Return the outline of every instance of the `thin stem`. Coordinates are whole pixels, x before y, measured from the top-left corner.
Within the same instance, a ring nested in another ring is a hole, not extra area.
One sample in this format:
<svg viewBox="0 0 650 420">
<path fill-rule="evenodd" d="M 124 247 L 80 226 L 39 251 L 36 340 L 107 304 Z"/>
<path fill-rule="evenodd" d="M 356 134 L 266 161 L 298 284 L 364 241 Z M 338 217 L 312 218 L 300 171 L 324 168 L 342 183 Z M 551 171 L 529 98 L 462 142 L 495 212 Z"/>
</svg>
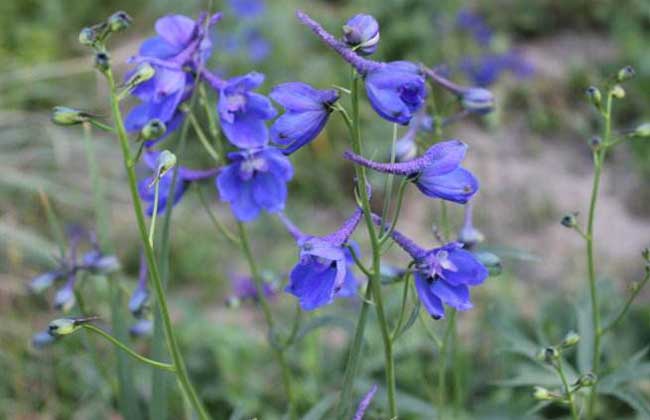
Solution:
<svg viewBox="0 0 650 420">
<path fill-rule="evenodd" d="M 599 375 L 600 361 L 601 332 L 600 329 L 600 313 L 596 282 L 596 276 L 593 245 L 594 245 L 594 224 L 596 207 L 599 191 L 602 168 L 606 152 L 606 148 L 602 148 L 594 151 L 594 176 L 590 203 L 586 236 L 586 248 L 589 284 L 591 302 L 592 318 L 592 327 L 594 332 L 593 345 L 592 372 Z M 603 141 L 605 144 L 609 143 L 611 132 L 611 122 L 612 94 L 608 91 L 606 108 L 603 115 L 605 122 L 604 126 Z M 593 418 L 595 406 L 597 383 L 591 387 L 589 398 L 587 414 L 587 418 Z"/>
<path fill-rule="evenodd" d="M 163 286 L 159 273 L 158 265 L 152 248 L 149 243 L 147 233 L 145 220 L 137 187 L 137 180 L 134 168 L 129 165 L 131 155 L 128 138 L 117 98 L 116 88 L 112 70 L 109 69 L 106 74 L 111 94 L 111 106 L 117 130 L 117 134 L 123 154 L 124 166 L 127 172 L 133 207 L 150 274 L 157 300 L 160 310 L 168 348 L 179 384 L 191 403 L 193 407 L 201 419 L 210 419 L 190 381 L 174 332 Z"/>
<path fill-rule="evenodd" d="M 259 302 L 262 308 L 268 330 L 270 345 L 279 365 L 281 367 L 283 382 L 288 401 L 288 412 L 289 418 L 293 420 L 297 418 L 292 391 L 291 380 L 291 375 L 288 364 L 285 359 L 283 350 L 278 347 L 273 338 L 275 329 L 272 315 L 269 304 L 264 292 L 263 280 L 259 273 L 250 245 L 246 228 L 242 222 L 238 222 L 238 229 L 242 251 L 248 263 L 251 274 L 255 283 Z"/>
<path fill-rule="evenodd" d="M 156 368 L 174 372 L 175 370 L 173 365 L 152 360 L 139 354 L 117 339 L 103 330 L 91 324 L 82 324 L 83 328 L 101 336 L 133 358 L 143 363 L 147 364 Z"/>
<path fill-rule="evenodd" d="M 219 130 L 215 118 L 214 108 L 210 104 L 208 100 L 207 94 L 205 90 L 205 86 L 201 84 L 198 89 L 200 102 L 204 109 L 208 122 L 208 126 L 210 135 L 216 142 L 219 149 L 217 154 L 223 158 L 225 156 L 223 144 L 221 141 L 218 141 L 219 137 Z"/>
<path fill-rule="evenodd" d="M 214 162 L 220 163 L 221 159 L 217 151 L 213 148 L 205 134 L 196 118 L 190 110 L 187 114 L 187 117 L 191 123 L 198 138 L 208 154 L 216 161 Z"/>
<path fill-rule="evenodd" d="M 404 284 L 402 296 L 401 307 L 399 316 L 395 327 L 391 335 L 391 341 L 394 342 L 397 337 L 397 334 L 399 334 L 403 324 L 406 310 L 406 306 L 408 297 L 409 284 L 409 280 L 411 273 L 410 269 L 404 274 L 404 278 L 403 280 Z"/>
<path fill-rule="evenodd" d="M 574 420 L 578 420 L 579 418 L 577 411 L 575 402 L 574 395 L 569 385 L 565 374 L 563 368 L 561 358 L 555 363 L 553 364 L 562 382 L 570 409 L 572 418 Z"/>
<path fill-rule="evenodd" d="M 229 230 L 224 226 L 214 213 L 210 207 L 200 186 L 197 184 L 196 188 L 200 201 L 206 212 L 209 218 L 217 230 L 226 237 L 227 240 L 236 245 L 240 245 L 240 240 Z"/>
<path fill-rule="evenodd" d="M 100 122 L 94 119 L 91 119 L 87 122 L 93 126 L 102 130 L 114 133 L 115 129 L 114 128 L 110 126 Z"/>
<path fill-rule="evenodd" d="M 445 405 L 446 397 L 446 376 L 447 360 L 448 356 L 447 352 L 448 348 L 449 340 L 455 327 L 456 313 L 456 309 L 450 309 L 450 313 L 445 333 L 439 350 L 440 360 L 440 364 L 438 374 L 439 407 L 441 411 Z"/>
<path fill-rule="evenodd" d="M 392 221 L 390 225 L 388 230 L 384 232 L 382 236 L 379 239 L 380 245 L 383 245 L 388 240 L 395 229 L 401 211 L 403 200 L 404 193 L 409 181 L 407 177 L 403 177 L 398 190 L 398 194 L 396 206 Z"/>
<path fill-rule="evenodd" d="M 356 265 L 367 277 L 371 277 L 373 275 L 372 274 L 359 258 L 353 246 L 349 246 L 347 247 Z"/>
<path fill-rule="evenodd" d="M 159 188 L 160 181 L 158 178 L 155 182 L 154 191 L 154 197 L 152 217 L 151 217 L 149 234 L 148 239 L 150 247 L 153 247 L 153 240 L 155 231 L 156 221 L 158 210 Z"/>
<path fill-rule="evenodd" d="M 380 227 L 384 225 L 385 218 L 387 218 L 390 208 L 394 178 L 394 174 L 388 174 L 386 178 L 383 210 L 381 216 L 381 223 Z M 398 126 L 395 122 L 393 125 L 393 130 L 391 147 L 390 158 L 390 163 L 393 164 L 395 163 L 396 155 L 396 144 L 398 132 Z"/>
<path fill-rule="evenodd" d="M 647 270 L 645 275 L 643 279 L 639 284 L 634 287 L 632 294 L 628 298 L 618 315 L 608 325 L 601 329 L 600 334 L 601 336 L 608 332 L 612 330 L 624 317 L 628 311 L 631 305 L 637 296 L 646 284 L 650 278 L 650 271 Z"/>
</svg>

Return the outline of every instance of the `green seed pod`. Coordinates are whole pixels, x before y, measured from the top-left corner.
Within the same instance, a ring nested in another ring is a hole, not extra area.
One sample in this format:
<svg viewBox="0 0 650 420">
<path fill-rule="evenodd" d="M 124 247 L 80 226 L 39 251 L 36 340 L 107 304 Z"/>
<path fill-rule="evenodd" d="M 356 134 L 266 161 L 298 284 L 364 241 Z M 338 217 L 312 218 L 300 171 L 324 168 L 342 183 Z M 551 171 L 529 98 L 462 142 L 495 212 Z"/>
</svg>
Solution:
<svg viewBox="0 0 650 420">
<path fill-rule="evenodd" d="M 562 217 L 561 222 L 562 226 L 569 228 L 573 228 L 577 227 L 578 223 L 577 222 L 577 217 L 578 213 L 576 212 L 571 212 L 566 214 Z"/>
<path fill-rule="evenodd" d="M 80 32 L 78 38 L 79 42 L 83 45 L 92 47 L 97 41 L 97 33 L 93 28 L 89 27 L 84 27 Z"/>
<path fill-rule="evenodd" d="M 142 140 L 146 140 L 144 141 L 155 139 L 161 137 L 166 131 L 166 126 L 161 120 L 157 119 L 153 119 L 148 122 L 142 129 L 140 135 Z"/>
<path fill-rule="evenodd" d="M 576 333 L 574 331 L 570 331 L 564 338 L 561 344 L 561 346 L 567 348 L 575 346 L 580 340 L 580 336 Z"/>
<path fill-rule="evenodd" d="M 71 334 L 77 331 L 82 325 L 98 319 L 98 317 L 88 317 L 84 318 L 62 318 L 51 321 L 48 326 L 48 333 L 54 337 L 58 337 Z"/>
<path fill-rule="evenodd" d="M 167 173 L 171 169 L 176 165 L 177 159 L 175 155 L 171 152 L 167 150 L 163 150 L 158 156 L 157 161 L 157 174 L 158 174 L 157 178 L 159 179 Z"/>
<path fill-rule="evenodd" d="M 617 99 L 623 99 L 625 96 L 625 91 L 621 85 L 618 84 L 614 86 L 611 91 L 612 96 Z"/>
<path fill-rule="evenodd" d="M 66 126 L 80 124 L 89 121 L 92 115 L 86 112 L 76 109 L 68 107 L 62 106 L 55 106 L 52 110 L 51 120 L 54 124 Z"/>
<path fill-rule="evenodd" d="M 108 18 L 107 23 L 111 32 L 119 32 L 128 28 L 132 24 L 132 19 L 126 12 L 122 11 L 118 11 L 112 15 Z"/>
<path fill-rule="evenodd" d="M 533 397 L 537 400 L 543 401 L 548 400 L 552 400 L 553 398 L 552 394 L 545 388 L 537 386 L 534 387 Z"/>
<path fill-rule="evenodd" d="M 155 73 L 155 68 L 148 63 L 142 63 L 138 65 L 135 71 L 126 83 L 127 88 L 132 88 L 154 77 Z"/>
<path fill-rule="evenodd" d="M 600 91 L 597 87 L 593 86 L 591 86 L 586 90 L 586 94 L 591 103 L 598 109 L 600 110 L 602 105 L 602 95 Z"/>
<path fill-rule="evenodd" d="M 619 83 L 622 82 L 626 81 L 634 77 L 635 76 L 635 72 L 634 68 L 630 66 L 627 66 L 618 71 L 616 79 Z"/>
<path fill-rule="evenodd" d="M 594 385 L 597 381 L 597 376 L 593 373 L 591 371 L 580 376 L 574 385 L 579 388 L 588 387 L 590 387 Z"/>
</svg>

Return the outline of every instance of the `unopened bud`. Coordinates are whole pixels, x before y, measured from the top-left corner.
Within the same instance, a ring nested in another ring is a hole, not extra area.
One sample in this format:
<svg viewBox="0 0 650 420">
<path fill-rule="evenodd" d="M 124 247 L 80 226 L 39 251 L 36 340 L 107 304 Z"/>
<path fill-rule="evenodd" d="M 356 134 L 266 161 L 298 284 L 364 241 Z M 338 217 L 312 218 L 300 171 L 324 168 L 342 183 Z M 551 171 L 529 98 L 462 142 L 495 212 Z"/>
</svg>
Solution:
<svg viewBox="0 0 650 420">
<path fill-rule="evenodd" d="M 562 217 L 561 222 L 562 226 L 569 228 L 573 228 L 577 227 L 578 223 L 577 222 L 577 217 L 578 213 L 576 212 L 571 212 L 566 214 Z"/>
<path fill-rule="evenodd" d="M 623 68 L 617 73 L 617 81 L 619 82 L 623 82 L 632 78 L 635 76 L 635 72 L 634 68 L 630 66 L 627 66 Z"/>
<path fill-rule="evenodd" d="M 163 176 L 171 169 L 176 165 L 177 159 L 175 155 L 171 152 L 167 150 L 163 150 L 158 156 L 157 161 L 157 168 L 158 178 L 161 178 Z"/>
<path fill-rule="evenodd" d="M 484 251 L 474 252 L 475 257 L 488 269 L 489 276 L 494 277 L 500 275 L 503 270 L 501 259 L 496 255 L 492 253 Z"/>
<path fill-rule="evenodd" d="M 621 99 L 625 97 L 625 91 L 621 85 L 617 84 L 611 89 L 611 93 L 613 97 L 617 99 Z"/>
<path fill-rule="evenodd" d="M 48 327 L 48 333 L 54 337 L 58 337 L 71 334 L 78 330 L 84 322 L 83 323 L 83 318 L 62 318 L 51 321 Z"/>
<path fill-rule="evenodd" d="M 343 27 L 344 39 L 349 46 L 353 47 L 362 55 L 370 55 L 376 51 L 380 37 L 379 29 L 379 25 L 375 18 L 366 14 L 358 14 L 350 19 Z"/>
<path fill-rule="evenodd" d="M 576 345 L 580 340 L 580 336 L 576 333 L 572 331 L 570 331 L 564 338 L 561 344 L 562 347 L 572 347 Z"/>
<path fill-rule="evenodd" d="M 602 144 L 602 138 L 598 136 L 593 136 L 589 139 L 589 143 L 588 141 L 590 147 L 595 150 L 599 148 Z"/>
<path fill-rule="evenodd" d="M 86 112 L 76 109 L 68 107 L 62 106 L 55 106 L 52 111 L 51 121 L 56 124 L 65 126 L 70 125 L 74 125 L 83 123 L 89 121 L 92 115 Z"/>
<path fill-rule="evenodd" d="M 165 134 L 166 130 L 166 126 L 161 120 L 157 119 L 153 119 L 148 122 L 142 129 L 140 134 L 142 140 L 149 140 L 156 139 L 160 137 Z"/>
<path fill-rule="evenodd" d="M 575 381 L 574 386 L 579 387 L 577 388 L 589 387 L 593 386 L 597 381 L 597 376 L 593 373 L 591 371 L 580 376 L 576 382 Z"/>
<path fill-rule="evenodd" d="M 494 109 L 495 103 L 493 94 L 489 90 L 482 88 L 474 87 L 463 92 L 461 98 L 461 103 L 464 109 L 476 114 L 483 115 L 492 112 Z"/>
<path fill-rule="evenodd" d="M 551 363 L 559 357 L 559 351 L 554 347 L 549 346 L 539 351 L 536 357 L 538 360 L 543 361 L 547 363 Z"/>
<path fill-rule="evenodd" d="M 534 388 L 533 397 L 537 400 L 543 401 L 547 400 L 551 400 L 554 398 L 551 393 L 547 389 L 542 387 L 537 386 Z"/>
<path fill-rule="evenodd" d="M 98 52 L 95 56 L 95 66 L 99 71 L 103 73 L 107 71 L 110 67 L 110 57 L 108 53 L 104 52 Z"/>
<path fill-rule="evenodd" d="M 644 138 L 650 138 L 650 122 L 646 122 L 638 126 L 637 127 L 632 134 L 637 137 Z"/>
<path fill-rule="evenodd" d="M 109 17 L 107 21 L 109 28 L 111 32 L 118 32 L 126 29 L 132 24 L 132 19 L 126 12 L 122 11 L 118 11 Z"/>
<path fill-rule="evenodd" d="M 601 109 L 602 101 L 602 95 L 600 91 L 597 87 L 593 86 L 591 86 L 586 90 L 586 94 L 591 103 L 598 109 Z"/>
<path fill-rule="evenodd" d="M 80 32 L 78 38 L 79 42 L 83 45 L 88 46 L 94 46 L 97 41 L 97 32 L 93 28 L 89 27 L 84 27 Z"/>
</svg>

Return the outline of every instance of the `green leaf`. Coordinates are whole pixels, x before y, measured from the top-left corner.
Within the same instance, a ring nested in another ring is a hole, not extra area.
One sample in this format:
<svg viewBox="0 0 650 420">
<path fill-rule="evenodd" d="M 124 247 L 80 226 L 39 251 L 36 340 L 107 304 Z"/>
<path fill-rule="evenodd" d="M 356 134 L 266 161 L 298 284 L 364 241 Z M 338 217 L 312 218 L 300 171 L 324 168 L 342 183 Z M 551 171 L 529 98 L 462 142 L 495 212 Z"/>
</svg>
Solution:
<svg viewBox="0 0 650 420">
<path fill-rule="evenodd" d="M 327 395 L 323 398 L 310 409 L 302 418 L 302 420 L 319 420 L 324 419 L 328 411 L 333 405 L 336 400 L 337 393 Z"/>
<path fill-rule="evenodd" d="M 619 389 L 610 390 L 606 392 L 600 392 L 600 393 L 612 396 L 626 403 L 644 418 L 650 418 L 650 403 L 644 395 L 637 391 L 632 389 L 619 388 Z"/>
<path fill-rule="evenodd" d="M 642 362 L 643 358 L 647 355 L 649 348 L 648 346 L 633 355 L 632 357 L 623 364 L 615 369 L 610 373 L 599 380 L 599 390 L 605 391 L 614 391 L 626 383 L 631 383 L 637 381 L 641 378 L 647 378 L 650 374 L 650 362 Z"/>
</svg>

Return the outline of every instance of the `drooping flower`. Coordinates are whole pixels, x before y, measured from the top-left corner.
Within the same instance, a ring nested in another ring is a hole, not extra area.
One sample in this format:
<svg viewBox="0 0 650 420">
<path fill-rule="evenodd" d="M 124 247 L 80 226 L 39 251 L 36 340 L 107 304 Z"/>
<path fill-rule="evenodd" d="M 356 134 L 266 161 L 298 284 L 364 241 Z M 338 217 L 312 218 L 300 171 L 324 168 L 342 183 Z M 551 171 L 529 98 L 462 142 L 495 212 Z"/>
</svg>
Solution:
<svg viewBox="0 0 650 420">
<path fill-rule="evenodd" d="M 413 63 L 405 61 L 398 61 L 385 63 L 369 60 L 359 56 L 345 43 L 337 39 L 325 30 L 321 25 L 299 9 L 296 13 L 299 20 L 308 27 L 325 43 L 339 54 L 346 61 L 351 64 L 360 75 L 364 78 L 367 95 L 372 107 L 382 118 L 392 122 L 407 125 L 417 110 L 423 105 L 426 95 L 426 88 L 425 81 L 419 66 Z"/>
<path fill-rule="evenodd" d="M 373 161 L 348 151 L 344 152 L 344 157 L 351 161 L 377 171 L 410 177 L 421 192 L 429 197 L 442 199 L 463 204 L 467 202 L 478 190 L 479 186 L 478 181 L 473 174 L 460 166 L 468 146 L 457 140 L 450 140 L 435 144 L 431 147 L 421 156 L 406 162 L 390 163 L 382 163 Z"/>
<path fill-rule="evenodd" d="M 328 235 L 320 237 L 303 234 L 285 215 L 280 214 L 281 219 L 296 241 L 300 251 L 300 260 L 291 271 L 289 281 L 285 291 L 297 297 L 303 310 L 313 310 L 331 303 L 336 297 L 350 297 L 356 294 L 358 283 L 353 273 L 353 263 L 352 256 L 346 245 L 350 237 L 361 219 L 362 213 L 358 208 L 350 218 L 346 220 L 338 230 Z"/>
<path fill-rule="evenodd" d="M 205 22 L 207 15 L 203 12 L 196 21 L 183 15 L 169 15 L 158 19 L 155 25 L 157 36 L 148 39 L 141 45 L 138 56 L 130 58 L 130 62 L 140 65 L 147 64 L 155 70 L 154 76 L 134 87 L 130 93 L 143 102 L 133 108 L 124 121 L 128 131 L 139 132 L 151 119 L 158 119 L 167 126 L 167 131 L 161 137 L 147 141 L 148 147 L 162 139 L 180 125 L 184 115 L 179 109 L 179 105 L 191 96 L 192 89 L 195 85 L 195 74 L 202 69 L 203 63 L 210 55 L 212 46 Z M 208 29 L 221 18 L 221 14 L 216 14 L 209 18 L 207 25 Z M 138 69 L 137 67 L 125 76 L 128 81 Z"/>
<path fill-rule="evenodd" d="M 428 250 L 423 249 L 395 229 L 391 234 L 392 239 L 413 258 L 415 265 L 415 285 L 419 299 L 431 316 L 435 319 L 443 319 L 445 312 L 444 305 L 450 306 L 460 311 L 469 310 L 472 306 L 470 298 L 470 288 L 482 284 L 488 276 L 488 271 L 471 252 L 464 250 L 461 243 L 452 242 L 441 247 Z M 376 224 L 381 224 L 381 218 L 375 215 L 374 220 Z"/>
<path fill-rule="evenodd" d="M 489 90 L 479 87 L 471 87 L 461 86 L 452 82 L 441 75 L 435 70 L 423 67 L 423 70 L 430 79 L 458 97 L 463 108 L 467 111 L 479 115 L 483 115 L 493 111 L 495 105 L 494 96 Z"/>
<path fill-rule="evenodd" d="M 305 83 L 299 82 L 291 82 L 278 85 L 270 92 L 270 97 L 285 108 L 286 112 L 276 120 L 271 129 L 271 138 L 274 143 L 287 147 L 282 152 L 287 155 L 292 153 L 316 138 L 325 125 L 332 111 L 332 106 L 339 98 L 338 92 L 332 89 L 326 90 L 318 90 Z"/>
<path fill-rule="evenodd" d="M 265 121 L 275 117 L 278 114 L 267 97 L 252 91 L 263 83 L 264 75 L 257 72 L 251 72 L 245 75 L 232 78 L 224 81 L 217 76 L 206 71 L 205 75 L 206 79 L 219 94 L 217 109 L 220 119 L 222 130 L 229 141 L 238 148 L 256 148 L 265 146 L 268 142 L 268 130 Z"/>
<path fill-rule="evenodd" d="M 171 170 L 162 175 L 158 181 L 159 185 L 159 192 L 157 209 L 159 214 L 163 214 L 170 200 L 172 206 L 177 204 L 183 196 L 189 185 L 193 182 L 205 180 L 215 177 L 219 171 L 218 167 L 204 170 L 195 170 L 180 166 L 177 168 L 178 172 L 174 193 L 171 190 L 174 171 Z M 138 182 L 138 191 L 141 199 L 148 204 L 146 211 L 150 217 L 153 213 L 155 194 L 154 186 L 152 187 L 154 179 L 156 176 L 157 166 L 156 162 L 160 151 L 146 151 L 143 156 L 143 160 L 148 168 L 152 171 L 151 175 L 143 179 Z"/>
<path fill-rule="evenodd" d="M 380 38 L 379 25 L 374 17 L 366 14 L 357 14 L 350 19 L 343 27 L 344 37 L 345 42 L 356 51 L 363 55 L 372 55 L 377 49 Z"/>
<path fill-rule="evenodd" d="M 395 144 L 395 157 L 397 162 L 405 162 L 416 158 L 418 150 L 416 142 L 416 137 L 418 132 L 422 131 L 431 132 L 435 123 L 433 118 L 425 113 L 423 108 L 421 109 L 410 122 L 408 130 Z"/>
<path fill-rule="evenodd" d="M 293 168 L 289 159 L 284 156 L 280 150 L 272 147 L 265 147 L 259 149 L 243 150 L 236 152 L 229 153 L 228 157 L 231 163 L 223 169 L 216 179 L 216 184 L 221 200 L 229 203 L 236 218 L 243 222 L 253 221 L 263 209 L 271 213 L 283 211 L 287 195 L 287 183 L 293 176 Z"/>
</svg>

